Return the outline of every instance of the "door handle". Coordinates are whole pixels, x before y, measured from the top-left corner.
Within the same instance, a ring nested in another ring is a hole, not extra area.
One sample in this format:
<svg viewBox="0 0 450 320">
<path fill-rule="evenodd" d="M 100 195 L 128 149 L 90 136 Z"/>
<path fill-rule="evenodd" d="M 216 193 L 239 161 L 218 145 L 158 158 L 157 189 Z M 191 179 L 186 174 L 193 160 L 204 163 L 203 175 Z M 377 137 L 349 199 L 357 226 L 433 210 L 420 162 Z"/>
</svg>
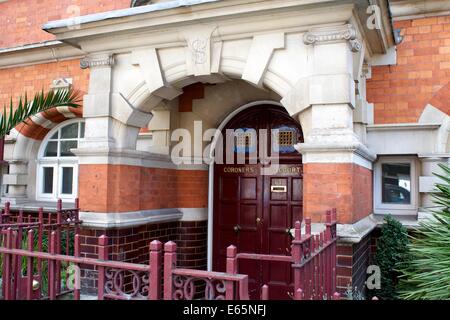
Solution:
<svg viewBox="0 0 450 320">
<path fill-rule="evenodd" d="M 233 226 L 235 227 L 233 228 L 235 233 L 239 233 L 241 230 L 241 226 L 239 225 L 235 225 L 237 226 Z"/>
<path fill-rule="evenodd" d="M 262 220 L 259 216 L 256 220 L 256 222 L 258 225 L 262 223 Z"/>
</svg>

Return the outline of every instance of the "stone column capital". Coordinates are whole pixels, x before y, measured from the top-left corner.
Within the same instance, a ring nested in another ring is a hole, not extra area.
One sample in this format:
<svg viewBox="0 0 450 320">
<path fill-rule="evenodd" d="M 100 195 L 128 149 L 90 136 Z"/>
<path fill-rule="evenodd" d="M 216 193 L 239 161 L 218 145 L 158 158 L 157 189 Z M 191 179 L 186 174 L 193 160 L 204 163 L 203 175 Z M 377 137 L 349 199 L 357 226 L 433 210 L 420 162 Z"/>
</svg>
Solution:
<svg viewBox="0 0 450 320">
<path fill-rule="evenodd" d="M 102 54 L 100 55 L 93 55 L 87 56 L 80 60 L 80 65 L 81 69 L 85 69 L 89 68 L 98 67 L 110 66 L 114 65 L 114 56 L 111 54 Z"/>
<path fill-rule="evenodd" d="M 362 48 L 362 44 L 357 38 L 357 32 L 355 28 L 350 24 L 345 25 L 328 27 L 313 29 L 308 32 L 304 34 L 303 41 L 306 45 L 311 45 L 326 44 L 342 42 L 348 41 L 352 52 L 359 52 Z"/>
</svg>

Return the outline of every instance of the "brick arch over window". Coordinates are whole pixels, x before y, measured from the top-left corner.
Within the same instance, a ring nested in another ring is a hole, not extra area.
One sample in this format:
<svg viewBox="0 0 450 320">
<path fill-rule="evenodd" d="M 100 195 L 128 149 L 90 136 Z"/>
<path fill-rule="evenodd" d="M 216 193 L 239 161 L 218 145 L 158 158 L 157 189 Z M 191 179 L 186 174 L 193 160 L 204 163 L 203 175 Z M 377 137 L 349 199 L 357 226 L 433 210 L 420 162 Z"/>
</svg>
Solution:
<svg viewBox="0 0 450 320">
<path fill-rule="evenodd" d="M 69 119 L 78 118 L 82 118 L 83 108 L 57 107 L 41 113 L 28 119 L 26 124 L 24 123 L 19 124 L 15 129 L 23 136 L 37 140 L 43 140 L 48 133 L 53 128 L 58 124 L 63 122 Z"/>
<path fill-rule="evenodd" d="M 430 102 L 431 105 L 439 109 L 448 115 L 450 115 L 450 82 L 448 82 L 445 86 L 438 91 L 433 97 Z"/>
</svg>

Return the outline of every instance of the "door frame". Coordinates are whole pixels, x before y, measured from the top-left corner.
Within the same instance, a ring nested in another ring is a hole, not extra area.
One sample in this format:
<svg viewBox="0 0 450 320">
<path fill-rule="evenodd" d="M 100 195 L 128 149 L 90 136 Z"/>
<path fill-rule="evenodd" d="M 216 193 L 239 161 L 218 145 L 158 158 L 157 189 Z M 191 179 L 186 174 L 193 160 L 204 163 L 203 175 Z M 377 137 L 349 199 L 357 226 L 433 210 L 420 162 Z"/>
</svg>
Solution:
<svg viewBox="0 0 450 320">
<path fill-rule="evenodd" d="M 208 198 L 208 226 L 207 230 L 208 234 L 207 255 L 207 267 L 208 271 L 213 271 L 213 248 L 214 216 L 214 187 L 215 189 L 214 180 L 214 161 L 209 161 L 209 175 Z M 261 100 L 249 103 L 237 108 L 226 117 L 220 124 L 218 128 L 218 132 L 222 132 L 222 131 L 231 120 L 241 112 L 249 108 L 260 105 L 272 105 L 277 106 L 284 107 L 280 102 L 268 100 Z M 211 144 L 210 154 L 209 156 L 211 160 L 213 157 L 213 153 L 215 149 L 218 139 L 217 135 L 213 140 Z"/>
</svg>

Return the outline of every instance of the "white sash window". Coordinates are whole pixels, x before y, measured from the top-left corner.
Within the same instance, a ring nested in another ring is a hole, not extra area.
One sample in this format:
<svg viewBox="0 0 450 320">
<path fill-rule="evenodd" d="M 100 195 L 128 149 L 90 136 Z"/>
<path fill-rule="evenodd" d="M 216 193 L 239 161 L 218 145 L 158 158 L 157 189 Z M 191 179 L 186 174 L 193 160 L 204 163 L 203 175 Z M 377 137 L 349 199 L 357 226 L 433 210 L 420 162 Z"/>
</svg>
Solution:
<svg viewBox="0 0 450 320">
<path fill-rule="evenodd" d="M 51 130 L 43 142 L 39 151 L 37 171 L 37 200 L 55 201 L 60 198 L 67 201 L 74 200 L 78 195 L 78 158 L 70 150 L 78 148 L 79 141 L 84 138 L 84 122 L 79 119 L 75 119 L 66 122 Z"/>
</svg>

